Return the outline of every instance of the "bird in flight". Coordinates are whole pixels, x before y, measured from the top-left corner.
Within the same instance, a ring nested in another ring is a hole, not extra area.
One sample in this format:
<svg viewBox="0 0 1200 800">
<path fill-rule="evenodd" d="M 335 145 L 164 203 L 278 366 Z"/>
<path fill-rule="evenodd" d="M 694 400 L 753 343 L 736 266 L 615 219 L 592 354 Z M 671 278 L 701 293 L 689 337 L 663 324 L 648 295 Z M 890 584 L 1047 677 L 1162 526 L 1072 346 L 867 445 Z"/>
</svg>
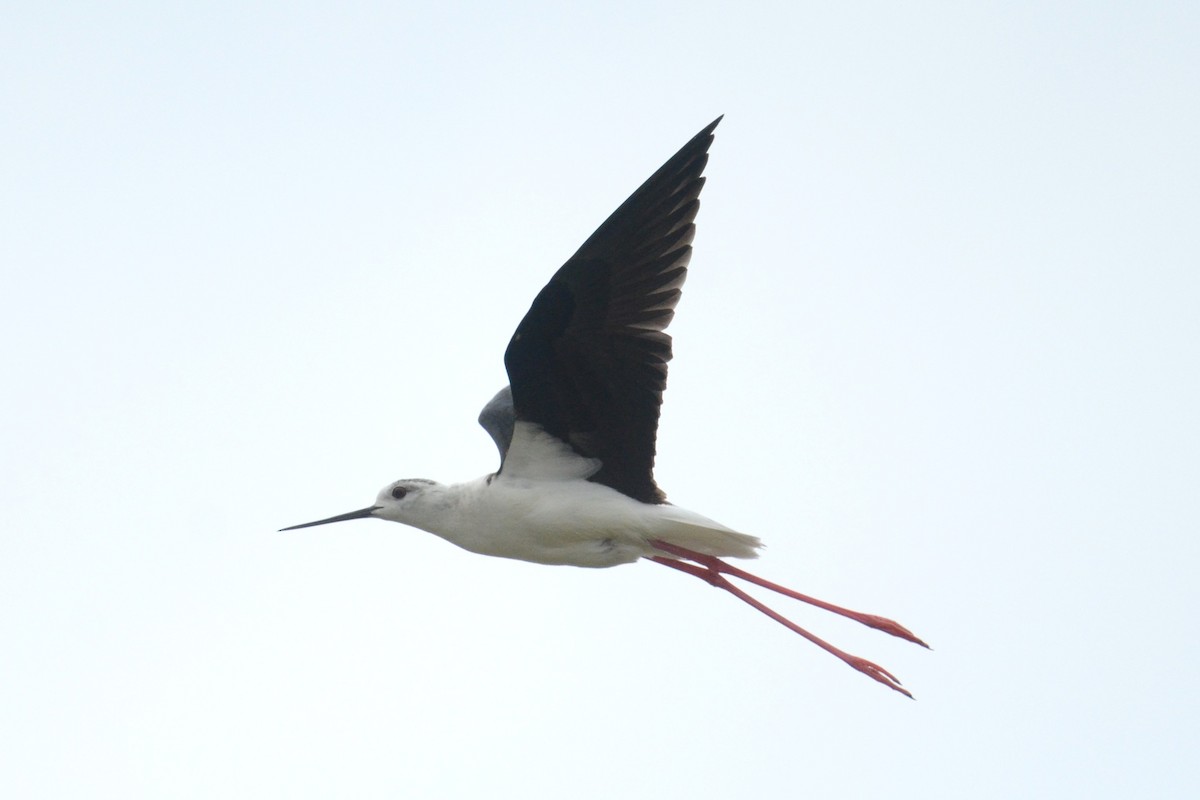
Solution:
<svg viewBox="0 0 1200 800">
<path fill-rule="evenodd" d="M 870 677 L 907 696 L 913 696 L 884 668 L 834 647 L 757 600 L 729 580 L 735 578 L 827 610 L 923 646 L 927 645 L 895 621 L 839 607 L 770 582 L 725 562 L 724 558 L 755 558 L 761 540 L 667 502 L 653 475 L 657 429 L 672 347 L 667 329 L 686 278 L 705 167 L 719 117 L 696 135 L 636 190 L 584 243 L 541 290 L 510 339 L 504 358 L 509 382 L 483 409 L 478 421 L 496 443 L 502 463 L 495 472 L 471 481 L 447 485 L 424 479 L 403 479 L 387 485 L 367 508 L 283 529 L 290 530 L 361 518 L 380 518 L 422 529 L 474 553 L 553 565 L 600 568 L 646 560 L 689 574 L 730 593 Z"/>
</svg>

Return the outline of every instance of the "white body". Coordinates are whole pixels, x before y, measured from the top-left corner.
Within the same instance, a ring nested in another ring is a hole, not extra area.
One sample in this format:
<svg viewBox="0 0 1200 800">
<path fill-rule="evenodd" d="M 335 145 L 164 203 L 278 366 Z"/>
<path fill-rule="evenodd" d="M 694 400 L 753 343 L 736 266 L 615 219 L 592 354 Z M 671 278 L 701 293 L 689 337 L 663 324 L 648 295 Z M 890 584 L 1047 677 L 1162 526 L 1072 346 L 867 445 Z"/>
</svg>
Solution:
<svg viewBox="0 0 1200 800">
<path fill-rule="evenodd" d="M 414 480 L 399 481 L 386 487 L 377 498 L 374 516 L 400 522 L 435 534 L 467 550 L 482 554 L 540 563 L 594 567 L 608 567 L 632 562 L 644 556 L 665 555 L 651 545 L 655 539 L 712 556 L 753 558 L 760 543 L 756 537 L 739 533 L 703 516 L 672 505 L 642 503 L 601 484 L 586 480 L 600 465 L 576 454 L 567 446 L 530 423 L 518 422 L 502 472 L 452 486 Z M 399 488 L 405 495 L 397 500 L 392 493 Z"/>
</svg>

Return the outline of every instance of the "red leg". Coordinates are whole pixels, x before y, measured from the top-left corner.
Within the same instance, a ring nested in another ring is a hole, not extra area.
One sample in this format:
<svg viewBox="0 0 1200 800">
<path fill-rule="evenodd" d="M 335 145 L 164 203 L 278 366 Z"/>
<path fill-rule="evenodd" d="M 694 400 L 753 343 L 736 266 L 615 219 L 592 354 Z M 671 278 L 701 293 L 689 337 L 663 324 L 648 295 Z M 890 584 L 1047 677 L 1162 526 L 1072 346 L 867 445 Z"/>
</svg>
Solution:
<svg viewBox="0 0 1200 800">
<path fill-rule="evenodd" d="M 696 562 L 715 572 L 731 575 L 770 590 L 843 616 L 863 624 L 928 648 L 927 644 L 896 622 L 879 616 L 858 612 L 834 605 L 784 587 L 728 564 L 715 557 L 693 551 L 660 540 L 653 542 L 654 547 L 678 557 Z"/>
<path fill-rule="evenodd" d="M 714 557 L 677 547 L 657 540 L 654 547 L 696 562 L 692 563 L 655 555 L 650 560 L 692 575 L 728 592 L 835 656 L 853 668 L 881 683 L 911 698 L 912 694 L 902 687 L 897 679 L 883 668 L 871 662 L 838 649 L 768 607 L 729 582 L 722 573 L 745 579 L 763 587 L 835 612 L 926 646 L 904 628 L 889 620 L 842 609 L 785 588 L 733 567 Z M 888 624 L 873 624 L 866 619 Z M 897 633 L 893 629 L 903 631 L 907 636 Z"/>
</svg>

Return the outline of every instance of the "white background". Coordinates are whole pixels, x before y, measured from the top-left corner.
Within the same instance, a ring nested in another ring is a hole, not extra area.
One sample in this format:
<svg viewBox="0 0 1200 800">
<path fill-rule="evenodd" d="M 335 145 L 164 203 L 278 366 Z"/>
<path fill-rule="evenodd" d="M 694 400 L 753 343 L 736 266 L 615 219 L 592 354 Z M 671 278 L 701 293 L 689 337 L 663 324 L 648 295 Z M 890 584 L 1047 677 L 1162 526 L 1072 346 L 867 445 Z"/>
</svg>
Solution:
<svg viewBox="0 0 1200 800">
<path fill-rule="evenodd" d="M 0 793 L 7 797 L 844 798 L 1177 797 L 1196 796 L 1200 353 L 1200 12 L 1194 3 L 254 3 L 7 3 L 0 32 L 0 210 L 3 548 L 0 563 Z M 494 469 L 497 457 L 474 415 L 504 380 L 502 349 L 537 290 L 607 214 L 696 131 L 720 113 L 689 281 L 673 329 L 677 346 L 659 439 L 658 479 L 674 501 L 767 540 L 757 572 L 823 598 L 898 619 L 934 645 L 927 651 L 781 598 L 773 603 L 837 644 L 891 668 L 918 697 L 914 703 L 873 683 L 722 592 L 649 563 L 598 572 L 485 559 L 398 525 L 367 521 L 281 534 L 277 528 L 365 506 L 393 478 L 468 479 Z"/>
</svg>

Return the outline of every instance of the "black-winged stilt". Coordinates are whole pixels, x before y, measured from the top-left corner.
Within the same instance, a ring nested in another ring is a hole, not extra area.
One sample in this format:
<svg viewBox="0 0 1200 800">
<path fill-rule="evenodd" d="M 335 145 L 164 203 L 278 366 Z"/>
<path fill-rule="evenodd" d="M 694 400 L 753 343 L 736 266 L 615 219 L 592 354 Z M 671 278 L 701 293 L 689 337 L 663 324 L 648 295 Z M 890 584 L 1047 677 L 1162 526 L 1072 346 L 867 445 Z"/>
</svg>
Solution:
<svg viewBox="0 0 1200 800">
<path fill-rule="evenodd" d="M 893 676 L 880 666 L 835 648 L 751 597 L 728 580 L 731 576 L 833 612 L 924 646 L 923 642 L 894 621 L 835 606 L 772 583 L 721 561 L 723 557 L 754 558 L 760 540 L 668 503 L 653 477 L 657 426 L 672 348 L 666 329 L 673 316 L 690 258 L 704 169 L 719 117 L 694 137 L 643 184 L 592 235 L 541 290 L 510 340 L 504 359 L 510 382 L 486 405 L 478 419 L 500 450 L 501 464 L 495 474 L 448 486 L 424 479 L 404 479 L 386 486 L 368 508 L 284 529 L 289 530 L 372 516 L 423 529 L 475 553 L 557 565 L 604 568 L 646 559 L 695 576 L 729 592 L 874 679 L 911 697 Z"/>
</svg>

